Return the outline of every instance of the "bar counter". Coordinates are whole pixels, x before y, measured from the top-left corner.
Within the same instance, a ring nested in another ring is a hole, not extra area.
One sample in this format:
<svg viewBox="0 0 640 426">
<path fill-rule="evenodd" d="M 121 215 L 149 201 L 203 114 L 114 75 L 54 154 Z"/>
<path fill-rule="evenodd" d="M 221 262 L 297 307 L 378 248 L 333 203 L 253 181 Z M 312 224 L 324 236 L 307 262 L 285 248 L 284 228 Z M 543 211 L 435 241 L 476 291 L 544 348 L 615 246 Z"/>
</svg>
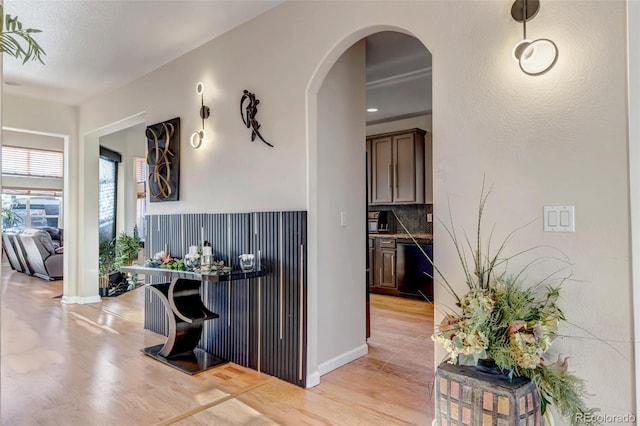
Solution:
<svg viewBox="0 0 640 426">
<path fill-rule="evenodd" d="M 230 285 L 233 280 L 245 280 L 262 277 L 263 273 L 260 269 L 247 272 L 237 270 L 205 272 L 183 271 L 159 267 L 133 266 L 122 266 L 120 272 L 160 276 L 170 280 L 170 282 L 146 285 L 146 291 L 150 291 L 161 302 L 168 319 L 167 339 L 165 343 L 141 349 L 145 354 L 157 360 L 191 375 L 198 373 L 227 362 L 227 360 L 200 347 L 205 322 L 220 318 L 219 314 L 210 310 L 203 300 L 202 294 L 206 291 L 209 286 L 224 282 Z"/>
</svg>

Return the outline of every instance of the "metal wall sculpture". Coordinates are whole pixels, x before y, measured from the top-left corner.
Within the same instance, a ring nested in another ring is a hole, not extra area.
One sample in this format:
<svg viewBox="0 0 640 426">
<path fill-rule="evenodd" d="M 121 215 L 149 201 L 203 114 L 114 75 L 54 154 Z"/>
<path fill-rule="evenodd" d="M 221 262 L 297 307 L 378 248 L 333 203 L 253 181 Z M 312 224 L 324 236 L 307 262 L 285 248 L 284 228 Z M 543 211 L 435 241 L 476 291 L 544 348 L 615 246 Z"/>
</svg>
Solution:
<svg viewBox="0 0 640 426">
<path fill-rule="evenodd" d="M 260 125 L 255 117 L 258 112 L 257 107 L 260 102 L 255 96 L 255 95 L 247 90 L 244 89 L 240 104 L 240 110 L 242 119 L 246 127 L 252 129 L 251 137 L 251 141 L 255 140 L 256 136 L 266 144 L 271 147 L 273 147 L 273 145 L 265 140 L 259 131 Z M 248 104 L 245 106 L 245 101 Z"/>
<path fill-rule="evenodd" d="M 145 130 L 147 141 L 147 150 L 146 161 L 148 165 L 148 183 L 150 198 L 150 202 L 169 201 L 175 201 L 179 200 L 179 168 L 180 146 L 180 117 L 149 126 Z"/>
</svg>

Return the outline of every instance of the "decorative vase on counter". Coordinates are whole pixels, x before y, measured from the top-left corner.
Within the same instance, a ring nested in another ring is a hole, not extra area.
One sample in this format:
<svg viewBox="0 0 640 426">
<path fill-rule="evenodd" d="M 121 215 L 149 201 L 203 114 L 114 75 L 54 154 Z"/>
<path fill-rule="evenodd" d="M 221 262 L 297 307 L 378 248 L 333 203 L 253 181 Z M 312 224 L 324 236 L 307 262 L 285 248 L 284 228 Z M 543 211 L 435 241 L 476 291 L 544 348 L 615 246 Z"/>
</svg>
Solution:
<svg viewBox="0 0 640 426">
<path fill-rule="evenodd" d="M 254 270 L 255 266 L 255 255 L 253 254 L 243 254 L 239 256 L 241 270 L 244 272 L 250 272 Z"/>
<path fill-rule="evenodd" d="M 188 270 L 193 271 L 200 266 L 200 256 L 198 253 L 197 246 L 189 246 L 189 253 L 185 255 L 184 260 L 184 264 Z"/>
</svg>

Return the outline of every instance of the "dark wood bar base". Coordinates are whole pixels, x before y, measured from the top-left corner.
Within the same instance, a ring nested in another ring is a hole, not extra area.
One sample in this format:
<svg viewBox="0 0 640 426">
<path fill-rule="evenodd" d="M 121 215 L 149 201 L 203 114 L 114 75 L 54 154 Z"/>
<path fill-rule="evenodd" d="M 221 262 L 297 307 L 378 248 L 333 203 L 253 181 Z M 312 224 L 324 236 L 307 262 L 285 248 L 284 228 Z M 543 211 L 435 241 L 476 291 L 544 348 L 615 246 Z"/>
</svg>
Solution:
<svg viewBox="0 0 640 426">
<path fill-rule="evenodd" d="M 163 343 L 155 346 L 148 347 L 141 350 L 145 354 L 163 363 L 190 375 L 193 375 L 220 365 L 229 362 L 213 355 L 199 348 L 195 348 L 192 352 L 167 358 L 158 354 L 164 345 Z"/>
<path fill-rule="evenodd" d="M 171 283 L 165 283 L 150 285 L 149 289 L 157 294 L 163 305 L 168 318 L 169 331 L 166 343 L 146 348 L 141 350 L 146 354 L 164 363 L 191 375 L 201 372 L 226 362 L 226 361 L 196 347 L 201 339 L 204 322 L 219 318 L 218 314 L 211 312 L 203 303 L 200 296 L 201 281 L 184 278 L 173 278 Z"/>
</svg>

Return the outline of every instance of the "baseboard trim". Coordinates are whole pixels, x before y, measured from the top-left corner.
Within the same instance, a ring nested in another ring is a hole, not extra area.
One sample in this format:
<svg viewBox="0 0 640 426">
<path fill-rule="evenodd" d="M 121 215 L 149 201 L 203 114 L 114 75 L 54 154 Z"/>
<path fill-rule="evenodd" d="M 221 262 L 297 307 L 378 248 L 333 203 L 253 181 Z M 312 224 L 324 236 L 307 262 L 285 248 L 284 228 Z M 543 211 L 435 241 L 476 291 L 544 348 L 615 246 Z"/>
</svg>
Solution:
<svg viewBox="0 0 640 426">
<path fill-rule="evenodd" d="M 74 296 L 63 296 L 61 299 L 61 303 L 68 304 L 82 304 L 101 303 L 101 297 L 97 295 L 95 296 L 86 297 Z"/>
<path fill-rule="evenodd" d="M 307 388 L 311 388 L 316 386 L 320 384 L 320 374 L 318 371 L 314 371 L 307 376 L 306 387 Z"/>
<path fill-rule="evenodd" d="M 365 342 L 364 344 L 329 360 L 323 363 L 318 366 L 318 372 L 320 376 L 321 376 L 342 366 L 354 360 L 367 354 L 368 352 L 368 346 Z"/>
</svg>

